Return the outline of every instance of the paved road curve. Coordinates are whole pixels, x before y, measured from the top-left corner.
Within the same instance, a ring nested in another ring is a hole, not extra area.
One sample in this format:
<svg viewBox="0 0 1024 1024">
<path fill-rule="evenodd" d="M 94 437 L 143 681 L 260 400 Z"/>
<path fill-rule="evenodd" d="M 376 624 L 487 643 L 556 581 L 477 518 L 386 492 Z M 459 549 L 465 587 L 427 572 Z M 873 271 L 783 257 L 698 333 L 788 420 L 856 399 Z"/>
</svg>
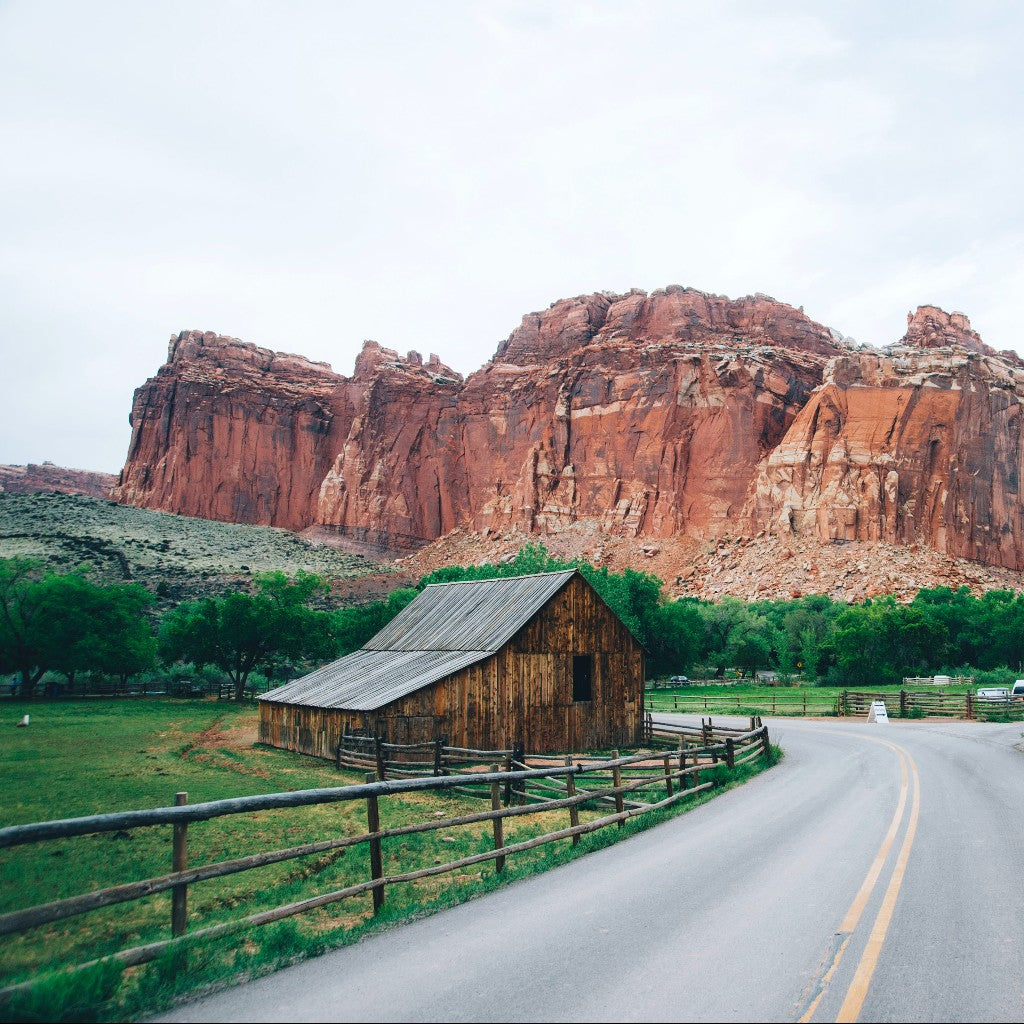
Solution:
<svg viewBox="0 0 1024 1024">
<path fill-rule="evenodd" d="M 159 1019 L 172 1021 L 1024 1021 L 1024 757 L 1021 724 L 769 721 L 773 738 L 786 749 L 784 762 L 746 785 L 646 833 L 494 894 L 187 1006 Z"/>
</svg>

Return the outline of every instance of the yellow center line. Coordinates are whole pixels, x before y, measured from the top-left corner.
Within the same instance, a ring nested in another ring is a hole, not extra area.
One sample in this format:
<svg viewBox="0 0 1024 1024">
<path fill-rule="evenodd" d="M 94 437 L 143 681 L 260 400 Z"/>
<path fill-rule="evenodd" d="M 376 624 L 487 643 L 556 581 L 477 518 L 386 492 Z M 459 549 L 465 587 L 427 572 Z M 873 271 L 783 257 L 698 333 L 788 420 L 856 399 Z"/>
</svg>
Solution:
<svg viewBox="0 0 1024 1024">
<path fill-rule="evenodd" d="M 908 753 L 913 777 L 913 799 L 908 827 L 888 886 L 865 949 L 843 1004 L 836 1019 L 837 1024 L 847 1024 L 858 1019 L 877 965 L 892 917 L 899 892 L 903 882 L 910 851 L 914 841 L 920 812 L 920 787 L 918 771 L 912 758 Z"/>
<path fill-rule="evenodd" d="M 901 785 L 897 806 L 885 837 L 859 890 L 839 927 L 837 934 L 844 937 L 817 986 L 817 993 L 805 1011 L 798 1019 L 798 1024 L 806 1024 L 811 1020 L 819 1005 L 858 924 L 873 891 L 899 829 L 906 804 L 908 792 L 908 774 L 907 761 L 901 748 L 874 737 L 857 737 L 879 742 L 893 749 L 899 757 L 901 769 Z"/>
</svg>

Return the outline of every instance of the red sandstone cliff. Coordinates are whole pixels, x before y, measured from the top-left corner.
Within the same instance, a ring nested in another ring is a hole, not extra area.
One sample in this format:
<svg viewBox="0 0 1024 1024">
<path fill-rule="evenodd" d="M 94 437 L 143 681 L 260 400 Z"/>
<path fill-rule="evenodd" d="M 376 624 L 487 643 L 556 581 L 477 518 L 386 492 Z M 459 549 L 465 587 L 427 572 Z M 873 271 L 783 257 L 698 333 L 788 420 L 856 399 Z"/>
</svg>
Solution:
<svg viewBox="0 0 1024 1024">
<path fill-rule="evenodd" d="M 332 372 L 328 365 L 278 353 L 208 332 L 188 331 L 170 339 L 167 363 L 136 392 L 131 415 L 133 431 L 127 460 L 113 495 L 123 503 L 213 519 L 300 529 L 311 524 L 319 486 L 338 444 L 347 432 L 344 401 L 337 401 L 346 379 Z"/>
<path fill-rule="evenodd" d="M 1024 509 L 1018 484 L 1024 475 L 1022 408 L 1024 401 L 1024 365 L 1014 354 L 999 355 L 979 341 L 963 314 L 945 314 L 933 307 L 922 307 L 909 318 L 908 332 L 899 344 L 882 353 L 838 357 L 829 366 L 823 386 L 817 390 L 780 443 L 761 466 L 748 510 L 755 524 L 781 534 L 808 534 L 824 541 L 878 540 L 906 544 L 919 541 L 944 553 L 1017 569 L 1024 568 Z"/>
<path fill-rule="evenodd" d="M 760 529 L 832 540 L 921 541 L 942 551 L 1013 568 L 1024 568 L 1020 495 L 1023 366 L 1016 357 L 986 348 L 963 316 L 921 306 L 900 344 L 883 353 L 857 350 L 798 310 L 761 295 L 734 300 L 675 286 L 655 293 L 597 294 L 564 300 L 526 318 L 484 367 L 464 381 L 432 355 L 427 362 L 367 343 L 349 379 L 320 364 L 193 331 L 173 338 L 167 364 L 135 394 L 132 447 L 115 496 L 122 501 L 194 515 L 299 528 L 315 524 L 393 547 L 415 546 L 459 527 L 500 533 L 514 529 L 547 535 L 587 521 L 612 537 L 713 538 Z"/>
</svg>

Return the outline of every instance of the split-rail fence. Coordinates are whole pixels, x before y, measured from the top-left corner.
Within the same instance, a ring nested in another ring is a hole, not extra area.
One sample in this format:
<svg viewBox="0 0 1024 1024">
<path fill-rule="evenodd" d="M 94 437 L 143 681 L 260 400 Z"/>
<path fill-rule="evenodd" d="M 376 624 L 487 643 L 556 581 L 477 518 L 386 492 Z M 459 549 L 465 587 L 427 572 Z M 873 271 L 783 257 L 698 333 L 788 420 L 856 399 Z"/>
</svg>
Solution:
<svg viewBox="0 0 1024 1024">
<path fill-rule="evenodd" d="M 12 826 L 0 829 L 0 849 L 79 836 L 115 833 L 156 826 L 170 826 L 172 834 L 171 872 L 0 914 L 0 936 L 15 934 L 102 908 L 170 892 L 170 935 L 102 958 L 128 967 L 152 961 L 182 941 L 209 940 L 290 917 L 360 895 L 371 894 L 375 914 L 384 904 L 386 888 L 492 861 L 500 874 L 508 857 L 545 844 L 566 840 L 576 845 L 581 836 L 672 805 L 717 785 L 712 770 L 770 757 L 769 730 L 753 717 L 747 729 L 723 727 L 703 720 L 701 726 L 655 725 L 647 718 L 647 749 L 622 757 L 617 750 L 606 756 L 518 759 L 513 752 L 474 752 L 505 755 L 507 760 L 447 774 L 412 776 L 409 761 L 396 761 L 391 770 L 408 773 L 401 777 L 378 777 L 379 764 L 361 784 L 233 798 L 188 805 L 186 793 L 178 793 L 174 806 Z M 295 859 L 360 846 L 368 850 L 367 878 L 355 884 L 189 931 L 189 888 L 196 883 Z M 187 866 L 189 826 L 225 816 L 354 801 L 365 801 L 367 831 L 192 867 Z M 426 867 L 385 875 L 382 846 L 400 837 L 485 823 L 492 823 L 493 849 Z M 380 801 L 395 795 L 454 790 L 482 796 L 490 805 L 478 811 L 381 828 Z M 504 821 L 558 809 L 567 813 L 567 826 L 518 842 L 505 844 Z M 24 982 L 0 990 L 0 1004 L 32 983 Z M 581 809 L 599 815 L 581 821 Z"/>
</svg>

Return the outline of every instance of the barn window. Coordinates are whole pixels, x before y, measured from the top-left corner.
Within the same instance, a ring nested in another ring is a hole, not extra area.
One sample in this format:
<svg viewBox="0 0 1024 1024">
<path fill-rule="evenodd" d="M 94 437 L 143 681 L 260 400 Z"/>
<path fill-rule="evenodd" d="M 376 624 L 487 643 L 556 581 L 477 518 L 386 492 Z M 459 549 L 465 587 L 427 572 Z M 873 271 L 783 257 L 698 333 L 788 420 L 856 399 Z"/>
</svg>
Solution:
<svg viewBox="0 0 1024 1024">
<path fill-rule="evenodd" d="M 592 701 L 592 655 L 573 655 L 573 702 Z"/>
</svg>

